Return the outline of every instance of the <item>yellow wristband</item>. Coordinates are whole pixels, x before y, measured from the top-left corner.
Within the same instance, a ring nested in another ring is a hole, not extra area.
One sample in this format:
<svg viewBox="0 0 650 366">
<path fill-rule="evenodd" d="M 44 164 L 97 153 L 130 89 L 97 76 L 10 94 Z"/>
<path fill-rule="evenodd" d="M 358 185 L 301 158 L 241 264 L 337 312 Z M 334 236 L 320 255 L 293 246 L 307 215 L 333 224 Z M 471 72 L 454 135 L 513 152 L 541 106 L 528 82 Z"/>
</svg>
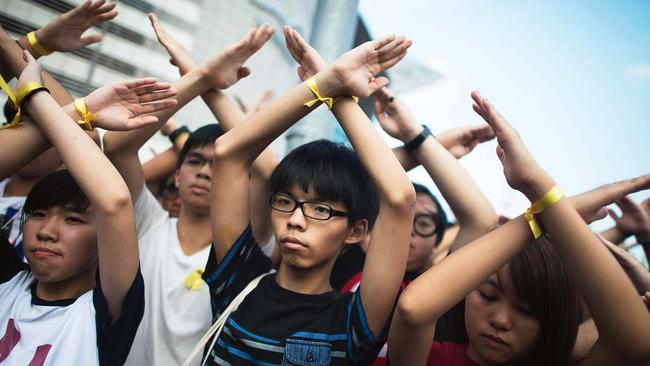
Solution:
<svg viewBox="0 0 650 366">
<path fill-rule="evenodd" d="M 28 40 L 31 46 L 42 56 L 46 56 L 50 54 L 52 53 L 47 51 L 40 45 L 35 35 L 35 32 L 32 31 L 27 34 Z"/>
<path fill-rule="evenodd" d="M 316 97 L 316 98 L 305 103 L 304 105 L 308 107 L 312 107 L 313 106 L 320 101 L 326 104 L 330 110 L 332 107 L 334 102 L 333 98 L 329 97 L 322 97 L 319 92 L 315 79 L 313 77 L 306 80 L 306 84 L 312 92 Z"/>
<path fill-rule="evenodd" d="M 85 103 L 84 98 L 78 98 L 74 100 L 75 104 L 75 107 L 78 113 L 82 116 L 82 120 L 78 120 L 77 122 L 81 127 L 83 129 L 89 131 L 93 131 L 92 123 L 96 116 L 92 112 L 87 111 Z"/>
<path fill-rule="evenodd" d="M 333 104 L 334 104 L 341 99 L 347 97 L 345 96 L 341 96 L 333 99 Z M 359 100 L 360 99 L 356 96 L 350 96 L 354 101 L 354 102 L 358 104 Z"/>
<path fill-rule="evenodd" d="M 563 193 L 558 186 L 555 186 L 545 194 L 537 201 L 532 204 L 530 208 L 527 209 L 524 215 L 530 227 L 535 239 L 537 239 L 541 236 L 543 232 L 541 228 L 534 215 L 536 215 L 551 207 L 560 200 L 564 197 Z"/>
<path fill-rule="evenodd" d="M 0 74 L 0 87 L 8 96 L 9 101 L 13 106 L 16 111 L 14 118 L 10 121 L 5 121 L 0 125 L 0 129 L 10 128 L 18 124 L 21 118 L 22 113 L 17 101 L 16 97 L 13 91 L 9 86 Z"/>
</svg>

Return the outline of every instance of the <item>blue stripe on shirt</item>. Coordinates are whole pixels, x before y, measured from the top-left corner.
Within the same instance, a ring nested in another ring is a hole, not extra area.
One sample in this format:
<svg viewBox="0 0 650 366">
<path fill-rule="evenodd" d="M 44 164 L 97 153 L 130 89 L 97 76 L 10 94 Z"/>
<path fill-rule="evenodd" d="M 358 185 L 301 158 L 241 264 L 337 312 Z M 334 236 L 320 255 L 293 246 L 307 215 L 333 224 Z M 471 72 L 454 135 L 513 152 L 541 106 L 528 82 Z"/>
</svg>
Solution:
<svg viewBox="0 0 650 366">
<path fill-rule="evenodd" d="M 231 318 L 228 318 L 227 323 L 240 332 L 255 340 L 272 344 L 278 345 L 282 342 L 268 338 L 267 338 L 257 335 L 245 329 L 237 323 Z"/>
</svg>

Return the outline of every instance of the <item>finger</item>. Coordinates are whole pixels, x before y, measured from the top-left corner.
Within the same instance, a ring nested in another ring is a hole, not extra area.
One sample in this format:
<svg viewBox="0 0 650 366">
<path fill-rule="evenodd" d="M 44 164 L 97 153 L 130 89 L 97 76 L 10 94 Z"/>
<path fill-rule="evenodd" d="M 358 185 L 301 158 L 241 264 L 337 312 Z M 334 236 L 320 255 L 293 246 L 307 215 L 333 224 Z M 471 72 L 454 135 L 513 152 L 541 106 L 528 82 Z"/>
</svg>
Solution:
<svg viewBox="0 0 650 366">
<path fill-rule="evenodd" d="M 97 25 L 99 23 L 111 20 L 115 18 L 119 13 L 117 11 L 114 11 L 100 15 L 96 17 L 94 23 L 93 21 L 93 25 Z"/>
<path fill-rule="evenodd" d="M 604 207 L 603 207 L 599 209 L 594 216 L 593 221 L 597 221 L 605 218 L 608 214 L 608 209 Z"/>
<path fill-rule="evenodd" d="M 131 90 L 139 97 L 149 93 L 157 92 L 165 90 L 170 89 L 171 85 L 170 83 L 166 82 L 161 82 L 157 83 L 148 84 L 135 88 Z"/>
<path fill-rule="evenodd" d="M 90 0 L 88 0 L 81 6 L 86 9 L 93 10 L 97 9 L 106 3 L 106 0 L 100 0 L 94 3 Z"/>
<path fill-rule="evenodd" d="M 375 114 L 377 118 L 380 122 L 381 123 L 383 118 L 385 118 L 385 111 L 384 104 L 377 100 L 376 99 L 374 104 L 375 110 Z"/>
<path fill-rule="evenodd" d="M 166 89 L 160 91 L 144 94 L 138 97 L 139 103 L 148 103 L 162 100 L 174 97 L 177 93 L 177 89 Z"/>
<path fill-rule="evenodd" d="M 500 160 L 503 164 L 504 162 L 505 156 L 505 152 L 501 146 L 497 145 L 496 148 L 496 152 L 497 156 Z"/>
<path fill-rule="evenodd" d="M 373 49 L 377 50 L 393 41 L 396 37 L 394 34 L 392 34 L 383 37 L 377 40 L 372 41 L 368 41 L 371 47 L 372 45 Z"/>
<path fill-rule="evenodd" d="M 636 203 L 631 199 L 627 196 L 623 196 L 625 197 L 622 197 L 616 201 L 617 206 L 621 209 L 622 212 L 627 212 L 634 211 L 638 207 Z"/>
<path fill-rule="evenodd" d="M 621 219 L 620 218 L 616 212 L 610 209 L 607 209 L 607 212 L 610 217 L 616 222 L 617 222 Z"/>
<path fill-rule="evenodd" d="M 405 36 L 398 36 L 393 41 L 377 50 L 377 56 L 380 62 L 393 58 L 400 54 L 404 48 L 406 41 Z"/>
<path fill-rule="evenodd" d="M 472 98 L 476 104 L 480 107 L 481 113 L 479 113 L 484 119 L 485 121 L 493 127 L 494 131 L 497 135 L 502 132 L 511 129 L 511 127 L 507 121 L 502 117 L 489 101 L 488 99 L 482 96 L 479 92 L 475 90 L 471 94 Z"/>
<path fill-rule="evenodd" d="M 91 44 L 99 42 L 102 40 L 102 36 L 99 34 L 91 34 L 93 35 L 86 36 L 81 38 L 80 41 L 83 47 L 87 46 Z"/>
<path fill-rule="evenodd" d="M 393 97 L 392 93 L 389 89 L 384 87 L 384 88 L 379 89 L 374 93 L 371 96 L 376 99 L 375 100 L 379 101 L 383 104 L 388 103 L 391 97 Z"/>
<path fill-rule="evenodd" d="M 158 101 L 141 105 L 141 110 L 140 114 L 147 114 L 156 112 L 176 106 L 178 100 L 174 99 L 167 99 Z"/>
<path fill-rule="evenodd" d="M 109 12 L 113 10 L 117 5 L 117 3 L 108 3 L 94 9 L 93 12 L 94 14 L 99 15 L 99 14 Z"/>
<path fill-rule="evenodd" d="M 157 79 L 153 77 L 146 77 L 148 78 L 143 78 L 130 80 L 123 82 L 124 86 L 125 86 L 129 89 L 134 89 L 145 85 L 154 84 L 157 82 Z"/>
<path fill-rule="evenodd" d="M 392 67 L 400 61 L 406 56 L 408 48 L 413 44 L 409 39 L 408 41 L 402 43 L 397 47 L 389 52 L 389 55 L 383 59 L 380 63 L 381 69 L 384 70 L 388 69 Z"/>
<path fill-rule="evenodd" d="M 28 63 L 28 64 L 32 62 L 36 63 L 36 61 L 32 55 L 27 50 L 23 50 L 23 60 Z"/>
<path fill-rule="evenodd" d="M 483 142 L 488 141 L 494 139 L 495 135 L 493 129 L 488 125 L 482 125 L 478 126 L 474 126 L 472 130 L 472 133 L 477 140 L 482 143 Z"/>
<path fill-rule="evenodd" d="M 362 96 L 365 97 L 386 86 L 389 82 L 388 78 L 382 76 L 380 77 L 374 78 L 373 80 L 369 82 L 368 86 L 371 92 L 367 95 Z M 358 97 L 362 97 L 361 95 Z"/>
</svg>

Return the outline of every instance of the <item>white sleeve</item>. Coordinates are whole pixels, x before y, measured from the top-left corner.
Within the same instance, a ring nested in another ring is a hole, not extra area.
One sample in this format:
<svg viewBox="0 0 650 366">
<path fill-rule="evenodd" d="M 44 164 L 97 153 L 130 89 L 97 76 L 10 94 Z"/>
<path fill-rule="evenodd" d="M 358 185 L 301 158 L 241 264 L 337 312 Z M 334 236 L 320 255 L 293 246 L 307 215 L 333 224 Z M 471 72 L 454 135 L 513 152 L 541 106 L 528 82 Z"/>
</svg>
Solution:
<svg viewBox="0 0 650 366">
<path fill-rule="evenodd" d="M 134 205 L 134 213 L 137 237 L 139 239 L 162 220 L 168 218 L 168 213 L 160 204 L 149 190 L 145 186 Z"/>
</svg>

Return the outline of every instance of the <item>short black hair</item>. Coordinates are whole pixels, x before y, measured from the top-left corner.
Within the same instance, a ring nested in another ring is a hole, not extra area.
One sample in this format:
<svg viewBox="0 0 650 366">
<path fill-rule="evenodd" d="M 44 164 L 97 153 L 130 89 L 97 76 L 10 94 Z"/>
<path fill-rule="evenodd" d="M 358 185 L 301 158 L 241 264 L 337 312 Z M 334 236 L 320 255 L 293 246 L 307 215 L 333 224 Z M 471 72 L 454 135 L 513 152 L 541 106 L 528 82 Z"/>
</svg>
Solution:
<svg viewBox="0 0 650 366">
<path fill-rule="evenodd" d="M 9 100 L 8 98 L 4 106 L 4 113 L 5 119 L 7 122 L 11 122 L 17 112 L 16 110 Z"/>
<path fill-rule="evenodd" d="M 223 129 L 217 124 L 209 124 L 201 127 L 190 134 L 179 154 L 178 165 L 179 166 L 183 163 L 188 154 L 192 149 L 201 148 L 208 145 L 213 144 L 216 139 L 224 133 Z"/>
<path fill-rule="evenodd" d="M 447 227 L 449 226 L 448 218 L 443 208 L 438 200 L 429 189 L 425 186 L 421 184 L 413 182 L 413 184 L 416 194 L 421 193 L 426 195 L 430 197 L 434 203 L 437 209 L 437 213 L 434 217 L 437 226 L 435 231 L 436 237 L 436 241 L 435 246 L 439 245 L 442 240 Z"/>
<path fill-rule="evenodd" d="M 342 144 L 321 139 L 307 143 L 291 151 L 278 165 L 272 174 L 270 180 L 270 185 L 272 192 L 287 192 L 292 188 L 297 186 L 306 192 L 312 187 L 317 197 L 324 200 L 342 202 L 350 214 L 348 221 L 350 225 L 354 224 L 357 220 L 364 219 L 368 220 L 368 231 L 374 225 L 379 209 L 379 203 L 375 188 L 355 152 Z"/>
<path fill-rule="evenodd" d="M 27 218 L 36 210 L 46 209 L 54 207 L 60 207 L 65 206 L 74 211 L 83 212 L 91 205 L 88 199 L 70 174 L 68 170 L 60 170 L 46 176 L 37 182 L 28 194 L 25 201 L 21 220 L 24 223 Z"/>
</svg>

